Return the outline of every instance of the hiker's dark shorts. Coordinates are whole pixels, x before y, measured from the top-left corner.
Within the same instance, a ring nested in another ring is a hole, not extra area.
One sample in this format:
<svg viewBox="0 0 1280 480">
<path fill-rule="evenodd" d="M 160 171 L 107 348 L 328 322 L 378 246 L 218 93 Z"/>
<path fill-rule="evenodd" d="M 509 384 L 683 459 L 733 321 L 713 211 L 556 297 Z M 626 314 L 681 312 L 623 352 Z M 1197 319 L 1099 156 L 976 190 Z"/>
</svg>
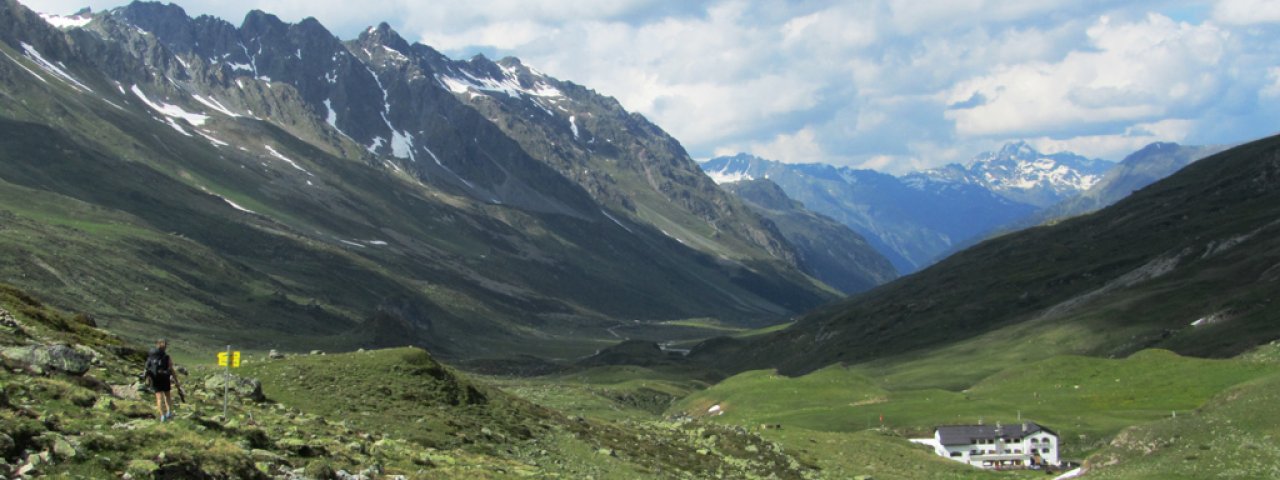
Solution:
<svg viewBox="0 0 1280 480">
<path fill-rule="evenodd" d="M 161 377 L 153 377 L 152 380 L 152 386 L 154 391 L 159 392 L 171 392 L 171 379 L 167 377 L 159 378 Z"/>
</svg>

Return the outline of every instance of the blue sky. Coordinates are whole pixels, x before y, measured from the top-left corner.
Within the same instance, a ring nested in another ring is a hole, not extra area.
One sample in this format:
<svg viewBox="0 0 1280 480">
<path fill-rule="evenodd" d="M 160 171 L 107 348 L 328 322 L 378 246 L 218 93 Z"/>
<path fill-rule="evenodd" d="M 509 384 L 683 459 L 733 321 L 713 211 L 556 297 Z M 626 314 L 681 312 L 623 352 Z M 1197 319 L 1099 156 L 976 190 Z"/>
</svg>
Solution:
<svg viewBox="0 0 1280 480">
<path fill-rule="evenodd" d="M 852 1 L 502 0 L 424 3 L 407 0 L 223 0 L 178 2 L 192 14 L 210 13 L 237 23 L 249 9 L 263 9 L 291 22 L 313 15 L 342 38 L 350 38 L 367 26 L 386 20 L 405 36 L 462 59 L 480 51 L 491 56 L 515 55 L 540 70 L 615 97 L 627 108 L 645 115 L 678 138 L 696 159 L 742 151 L 787 162 L 823 162 L 899 173 L 967 159 L 1007 141 L 1023 139 L 1046 152 L 1066 150 L 1116 160 L 1152 141 L 1191 143 L 1237 143 L 1280 131 L 1280 45 L 1280 0 L 1155 1 L 1067 0 L 868 0 Z M 21 0 L 43 12 L 68 13 L 85 4 L 84 0 Z M 96 10 L 121 3 L 89 1 Z"/>
</svg>

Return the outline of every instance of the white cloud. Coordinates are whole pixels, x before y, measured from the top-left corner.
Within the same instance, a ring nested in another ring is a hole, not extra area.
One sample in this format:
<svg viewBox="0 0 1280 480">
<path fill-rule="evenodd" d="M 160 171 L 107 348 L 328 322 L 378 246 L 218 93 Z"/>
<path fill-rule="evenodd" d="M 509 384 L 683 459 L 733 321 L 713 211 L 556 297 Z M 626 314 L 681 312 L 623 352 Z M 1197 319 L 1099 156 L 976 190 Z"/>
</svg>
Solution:
<svg viewBox="0 0 1280 480">
<path fill-rule="evenodd" d="M 1272 67 L 1267 69 L 1267 85 L 1260 91 L 1260 95 L 1265 98 L 1273 98 L 1280 97 L 1280 67 Z"/>
<path fill-rule="evenodd" d="M 1145 146 L 1158 141 L 1184 142 L 1195 127 L 1195 121 L 1184 119 L 1169 119 L 1156 122 L 1140 124 L 1128 127 L 1121 134 L 1087 135 L 1063 139 L 1055 139 L 1047 137 L 1041 137 L 1028 140 L 1037 150 L 1046 153 L 1053 153 L 1067 151 L 1094 158 L 1120 159 Z"/>
<path fill-rule="evenodd" d="M 695 0 L 675 2 L 663 0 L 495 0 L 422 4 L 408 0 L 198 0 L 181 2 L 190 14 L 213 13 L 237 24 L 249 8 L 263 9 L 291 22 L 313 15 L 342 38 L 351 38 L 365 26 L 387 20 L 409 40 L 419 40 L 459 59 L 480 52 L 497 56 L 514 55 L 548 73 L 616 97 L 628 109 L 645 115 L 681 141 L 695 158 L 742 149 L 788 161 L 823 161 L 896 172 L 960 161 L 1007 140 L 1030 139 L 1047 148 L 1069 148 L 1115 160 L 1148 139 L 1227 144 L 1270 133 L 1280 119 L 1280 51 L 1274 48 L 1280 32 L 1259 24 L 1280 21 L 1280 0 L 1220 0 L 1210 5 L 1188 0 L 870 0 L 853 2 L 834 0 Z M 23 0 L 38 10 L 68 14 L 86 0 Z M 87 0 L 97 10 L 112 4 Z"/>
<path fill-rule="evenodd" d="M 957 132 L 963 135 L 1027 135 L 1043 132 L 1051 133 L 1075 130 L 1082 124 L 1106 124 L 1112 122 L 1142 122 L 1157 119 L 1183 108 L 1192 108 L 1214 99 L 1221 87 L 1222 80 L 1217 73 L 1230 42 L 1229 33 L 1208 24 L 1192 26 L 1153 13 L 1142 21 L 1131 23 L 1113 22 L 1105 16 L 1087 31 L 1091 50 L 1074 51 L 1058 62 L 1032 62 L 1003 67 L 991 73 L 962 82 L 950 91 L 949 103 L 961 102 L 978 95 L 989 100 L 984 105 L 948 112 L 947 117 L 955 121 Z"/>
<path fill-rule="evenodd" d="M 812 128 L 805 128 L 796 132 L 779 134 L 769 141 L 751 144 L 746 149 L 749 153 L 763 158 L 772 159 L 789 163 L 818 163 L 830 161 L 829 156 L 818 143 L 816 134 Z"/>
<path fill-rule="evenodd" d="M 1212 16 L 1214 20 L 1225 24 L 1244 25 L 1263 23 L 1280 23 L 1280 3 L 1273 0 L 1220 0 L 1214 5 Z"/>
</svg>

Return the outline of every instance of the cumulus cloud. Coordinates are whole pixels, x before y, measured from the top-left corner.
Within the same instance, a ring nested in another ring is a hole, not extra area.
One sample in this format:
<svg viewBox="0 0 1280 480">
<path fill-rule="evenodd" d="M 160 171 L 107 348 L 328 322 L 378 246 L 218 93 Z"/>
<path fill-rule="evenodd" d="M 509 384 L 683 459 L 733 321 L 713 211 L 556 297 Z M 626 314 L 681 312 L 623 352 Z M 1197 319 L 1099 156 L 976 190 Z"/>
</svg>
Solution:
<svg viewBox="0 0 1280 480">
<path fill-rule="evenodd" d="M 1114 22 L 1105 16 L 1088 30 L 1089 50 L 1074 51 L 1058 62 L 1032 62 L 1003 67 L 991 73 L 962 82 L 952 89 L 948 99 L 957 104 L 975 96 L 990 99 L 982 105 L 967 109 L 952 109 L 946 116 L 954 121 L 959 135 L 1013 136 L 1073 132 L 1082 124 L 1091 125 L 1150 121 L 1180 110 L 1194 109 L 1214 99 L 1223 85 L 1223 79 L 1216 74 L 1230 45 L 1229 33 L 1209 24 L 1196 26 L 1177 22 L 1156 13 L 1141 21 L 1129 23 Z"/>
<path fill-rule="evenodd" d="M 1195 126 L 1195 121 L 1186 119 L 1168 119 L 1155 122 L 1139 124 L 1127 127 L 1119 134 L 1085 135 L 1062 139 L 1043 137 L 1029 139 L 1028 142 L 1041 152 L 1052 153 L 1067 151 L 1095 158 L 1104 158 L 1119 159 L 1154 142 L 1162 141 L 1185 142 Z"/>
<path fill-rule="evenodd" d="M 740 150 L 790 162 L 822 161 L 899 173 L 966 159 L 1009 140 L 1026 139 L 1043 148 L 1117 159 L 1150 141 L 1232 143 L 1272 133 L 1280 118 L 1280 52 L 1273 48 L 1280 33 L 1264 24 L 1280 22 L 1280 2 L 1268 0 L 1219 0 L 1209 5 L 1177 0 L 954 0 L 791 1 L 787 0 L 615 0 L 497 0 L 424 4 L 407 0 L 219 0 L 181 1 L 191 14 L 209 13 L 237 22 L 250 9 L 263 9 L 291 22 L 313 15 L 341 37 L 352 38 L 362 27 L 386 20 L 410 40 L 419 40 L 455 57 L 513 55 L 557 77 L 588 86 L 645 115 L 678 138 L 696 158 Z M 40 11 L 70 12 L 85 0 L 23 0 Z M 113 4 L 89 0 L 97 10 Z"/>
<path fill-rule="evenodd" d="M 1272 0 L 1219 0 L 1214 6 L 1212 15 L 1214 20 L 1225 24 L 1246 25 L 1265 23 L 1280 23 L 1280 3 Z"/>
</svg>

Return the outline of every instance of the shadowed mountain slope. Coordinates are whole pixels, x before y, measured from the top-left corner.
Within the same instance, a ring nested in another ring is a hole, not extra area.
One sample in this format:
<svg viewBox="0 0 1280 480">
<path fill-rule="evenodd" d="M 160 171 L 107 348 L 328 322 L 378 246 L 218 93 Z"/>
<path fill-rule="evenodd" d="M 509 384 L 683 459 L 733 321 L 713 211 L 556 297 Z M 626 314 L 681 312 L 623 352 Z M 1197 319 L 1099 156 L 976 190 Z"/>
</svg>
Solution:
<svg viewBox="0 0 1280 480">
<path fill-rule="evenodd" d="M 1056 349 L 1091 355 L 1123 355 L 1145 348 L 1157 347 L 1197 356 L 1230 356 L 1280 336 L 1280 325 L 1273 321 L 1280 309 L 1274 299 L 1280 268 L 1280 137 L 1272 137 L 1237 147 L 1201 160 L 1104 210 L 1048 227 L 1034 228 L 990 240 L 955 255 L 926 270 L 810 314 L 785 331 L 747 342 L 717 341 L 693 352 L 694 358 L 716 357 L 734 368 L 780 367 L 788 373 L 806 372 L 838 362 L 855 362 L 887 357 L 911 358 L 961 343 L 989 353 L 1003 341 L 1007 347 L 1059 327 L 1076 326 L 1077 334 L 1059 341 Z"/>
</svg>

